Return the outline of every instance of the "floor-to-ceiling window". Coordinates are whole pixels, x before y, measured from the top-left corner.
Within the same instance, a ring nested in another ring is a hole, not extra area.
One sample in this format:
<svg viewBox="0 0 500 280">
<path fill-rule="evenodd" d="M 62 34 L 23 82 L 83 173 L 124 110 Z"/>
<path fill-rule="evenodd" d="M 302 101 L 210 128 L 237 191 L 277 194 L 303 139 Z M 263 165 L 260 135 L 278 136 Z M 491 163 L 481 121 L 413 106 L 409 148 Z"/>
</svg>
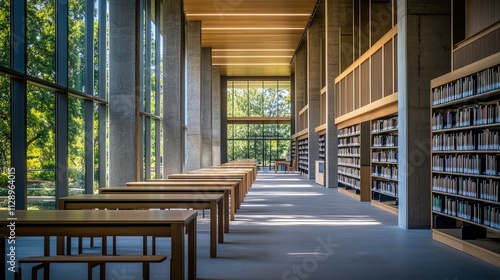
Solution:
<svg viewBox="0 0 500 280">
<path fill-rule="evenodd" d="M 290 159 L 290 82 L 282 80 L 278 81 L 260 80 L 261 81 L 229 80 L 227 86 L 227 148 L 228 160 L 234 160 L 248 158 L 252 158 L 257 159 L 260 166 L 269 167 L 275 159 Z"/>
<path fill-rule="evenodd" d="M 0 6 L 0 196 L 6 195 L 9 175 L 14 171 L 16 190 L 16 209 L 54 209 L 57 197 L 81 193 L 94 193 L 100 187 L 106 187 L 108 178 L 108 129 L 109 9 L 108 0 L 92 0 L 88 1 L 74 0 L 63 1 L 49 0 L 2 0 Z M 141 67 L 142 86 L 141 95 L 143 102 L 141 107 L 144 168 L 142 178 L 161 177 L 161 122 L 162 37 L 160 26 L 160 0 L 139 0 L 143 8 L 143 16 L 140 28 L 143 40 Z M 2 201 L 0 207 L 6 207 L 7 201 Z"/>
<path fill-rule="evenodd" d="M 142 90 L 142 99 L 141 110 L 143 137 L 142 154 L 143 162 L 142 160 L 143 172 L 140 177 L 147 179 L 162 177 L 162 163 L 160 138 L 161 136 L 161 119 L 162 89 L 161 85 L 163 62 L 163 37 L 160 31 L 160 25 L 161 13 L 155 11 L 160 11 L 160 1 L 150 0 L 144 2 L 142 35 L 143 43 L 143 57 Z"/>
</svg>

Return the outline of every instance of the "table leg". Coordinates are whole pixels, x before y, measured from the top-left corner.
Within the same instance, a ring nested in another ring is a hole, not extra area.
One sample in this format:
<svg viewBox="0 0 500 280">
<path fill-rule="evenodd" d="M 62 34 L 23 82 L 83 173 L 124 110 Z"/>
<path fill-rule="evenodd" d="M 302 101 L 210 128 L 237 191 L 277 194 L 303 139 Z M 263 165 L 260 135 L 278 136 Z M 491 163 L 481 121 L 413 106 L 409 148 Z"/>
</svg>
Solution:
<svg viewBox="0 0 500 280">
<path fill-rule="evenodd" d="M 236 187 L 234 187 L 231 191 L 231 200 L 230 204 L 231 210 L 231 215 L 230 220 L 233 221 L 235 220 L 236 204 L 237 203 L 236 196 Z"/>
<path fill-rule="evenodd" d="M 229 196 L 228 191 L 224 191 L 224 214 L 225 212 L 224 219 L 224 232 L 227 233 L 229 232 Z"/>
<path fill-rule="evenodd" d="M 210 256 L 211 258 L 215 258 L 216 256 L 217 230 L 217 211 L 216 202 L 212 201 L 211 203 L 210 201 Z"/>
<path fill-rule="evenodd" d="M 171 280 L 184 280 L 184 259 L 185 255 L 184 250 L 184 225 L 173 223 L 171 229 L 171 265 L 170 269 L 171 273 Z"/>
<path fill-rule="evenodd" d="M 218 243 L 223 243 L 224 241 L 224 224 L 226 215 L 225 214 L 222 203 L 222 199 L 217 202 L 217 206 L 218 214 L 217 212 L 218 228 Z"/>
<path fill-rule="evenodd" d="M 197 243 L 196 245 L 197 240 L 196 236 L 197 232 L 197 219 L 196 217 L 187 225 L 188 245 L 188 279 L 191 280 L 195 280 L 197 276 Z"/>
</svg>

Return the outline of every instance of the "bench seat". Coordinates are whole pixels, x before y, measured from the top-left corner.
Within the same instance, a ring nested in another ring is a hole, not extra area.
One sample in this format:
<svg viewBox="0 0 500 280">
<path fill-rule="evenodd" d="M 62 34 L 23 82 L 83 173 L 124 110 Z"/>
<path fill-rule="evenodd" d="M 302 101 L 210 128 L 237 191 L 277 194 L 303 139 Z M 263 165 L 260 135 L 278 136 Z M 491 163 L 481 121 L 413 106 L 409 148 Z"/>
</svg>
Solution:
<svg viewBox="0 0 500 280">
<path fill-rule="evenodd" d="M 44 268 L 44 279 L 49 279 L 50 271 L 50 263 L 87 263 L 88 267 L 87 271 L 89 280 L 92 280 L 92 269 L 97 266 L 100 266 L 100 279 L 104 280 L 106 275 L 105 266 L 106 263 L 143 263 L 143 279 L 149 279 L 149 263 L 158 263 L 163 261 L 168 257 L 164 255 L 84 255 L 68 255 L 46 256 L 36 256 L 23 258 L 18 261 L 18 270 L 15 278 L 21 280 L 22 278 L 22 274 L 21 263 L 40 263 L 32 267 L 32 280 L 37 279 L 37 271 Z"/>
</svg>

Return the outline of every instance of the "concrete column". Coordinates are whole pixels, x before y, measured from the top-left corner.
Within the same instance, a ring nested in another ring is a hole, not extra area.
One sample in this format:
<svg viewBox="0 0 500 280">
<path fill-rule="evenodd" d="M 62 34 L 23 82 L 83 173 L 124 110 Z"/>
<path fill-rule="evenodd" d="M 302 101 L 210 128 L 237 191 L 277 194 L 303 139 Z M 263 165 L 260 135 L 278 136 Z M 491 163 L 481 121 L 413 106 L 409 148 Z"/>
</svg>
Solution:
<svg viewBox="0 0 500 280">
<path fill-rule="evenodd" d="M 296 132 L 299 132 L 301 129 L 299 123 L 299 113 L 307 103 L 306 101 L 307 87 L 307 46 L 304 44 L 307 42 L 303 42 L 302 46 L 300 47 L 295 56 L 295 124 Z"/>
<path fill-rule="evenodd" d="M 187 21 L 186 29 L 187 73 L 187 111 L 187 150 L 186 152 L 187 156 L 185 163 L 186 171 L 190 171 L 200 169 L 201 165 L 201 143 L 202 139 L 201 134 L 201 54 L 201 21 Z"/>
<path fill-rule="evenodd" d="M 212 57 L 211 48 L 202 48 L 201 51 L 201 168 L 207 168 L 212 166 L 212 71 Z"/>
<path fill-rule="evenodd" d="M 225 163 L 228 161 L 227 144 L 227 77 L 225 76 L 221 76 L 221 85 L 220 83 L 221 89 L 220 94 L 221 102 L 220 104 L 221 120 L 221 163 Z"/>
<path fill-rule="evenodd" d="M 184 146 L 182 141 L 184 132 L 182 127 L 183 115 L 184 69 L 183 63 L 184 53 L 184 47 L 183 28 L 184 24 L 182 16 L 183 11 L 182 2 L 175 0 L 163 0 L 163 23 L 164 29 L 163 34 L 164 38 L 163 49 L 164 56 L 163 79 L 164 90 L 163 115 L 163 120 L 162 124 L 163 128 L 163 176 L 174 173 L 181 173 L 183 170 L 183 160 Z"/>
<path fill-rule="evenodd" d="M 220 66 L 212 66 L 212 109 L 211 107 L 212 113 L 212 165 L 221 165 L 221 118 L 226 116 L 222 116 L 221 105 L 221 85 Z"/>
<path fill-rule="evenodd" d="M 342 41 L 342 46 L 336 31 L 344 27 L 353 26 L 353 0 L 327 0 L 325 3 L 325 24 L 326 54 L 327 92 L 327 124 L 326 147 L 326 168 L 327 172 L 326 181 L 326 187 L 333 188 L 338 186 L 338 156 L 337 158 L 338 151 L 337 128 L 335 124 L 335 120 L 337 112 L 335 112 L 335 79 L 340 73 L 343 62 L 349 59 L 343 55 L 350 56 L 351 64 L 353 60 L 353 42 L 351 39 L 350 51 L 347 50 L 349 45 L 346 41 Z"/>
<path fill-rule="evenodd" d="M 307 87 L 307 102 L 309 106 L 308 115 L 308 152 L 309 157 L 308 162 L 309 166 L 308 179 L 315 179 L 315 162 L 319 157 L 319 137 L 315 130 L 316 127 L 320 125 L 320 101 L 321 79 L 321 46 L 325 33 L 325 3 L 321 2 L 318 7 L 314 18 L 310 26 L 307 31 L 307 78 L 308 82 Z"/>
<path fill-rule="evenodd" d="M 136 88 L 135 69 L 137 61 L 135 57 L 136 27 L 135 15 L 136 15 L 136 0 L 109 0 L 109 26 L 110 30 L 109 47 L 109 160 L 109 186 L 120 186 L 129 181 L 135 181 L 136 167 L 135 148 L 137 143 L 135 139 L 136 127 L 136 105 Z"/>
<path fill-rule="evenodd" d="M 431 185 L 430 168 L 430 80 L 449 71 L 450 67 L 450 44 L 451 40 L 450 19 L 450 1 L 428 0 L 398 0 L 398 34 L 397 38 L 398 50 L 398 79 L 399 153 L 398 159 L 399 165 L 399 214 L 398 223 L 400 227 L 409 229 L 416 228 L 429 228 L 431 207 L 430 198 Z"/>
</svg>

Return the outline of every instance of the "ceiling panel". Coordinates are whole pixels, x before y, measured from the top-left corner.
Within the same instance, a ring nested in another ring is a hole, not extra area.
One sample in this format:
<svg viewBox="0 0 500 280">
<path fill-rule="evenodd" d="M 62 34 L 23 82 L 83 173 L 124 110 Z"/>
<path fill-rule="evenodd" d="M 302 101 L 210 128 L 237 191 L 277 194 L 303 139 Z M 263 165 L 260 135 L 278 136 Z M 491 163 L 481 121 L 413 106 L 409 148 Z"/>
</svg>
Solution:
<svg viewBox="0 0 500 280">
<path fill-rule="evenodd" d="M 290 76 L 290 62 L 300 40 L 317 0 L 229 0 L 225 1 L 217 0 L 184 0 L 184 9 L 188 20 L 194 20 L 201 21 L 202 29 L 202 47 L 212 47 L 212 64 L 221 66 L 221 75 L 232 76 Z"/>
</svg>

